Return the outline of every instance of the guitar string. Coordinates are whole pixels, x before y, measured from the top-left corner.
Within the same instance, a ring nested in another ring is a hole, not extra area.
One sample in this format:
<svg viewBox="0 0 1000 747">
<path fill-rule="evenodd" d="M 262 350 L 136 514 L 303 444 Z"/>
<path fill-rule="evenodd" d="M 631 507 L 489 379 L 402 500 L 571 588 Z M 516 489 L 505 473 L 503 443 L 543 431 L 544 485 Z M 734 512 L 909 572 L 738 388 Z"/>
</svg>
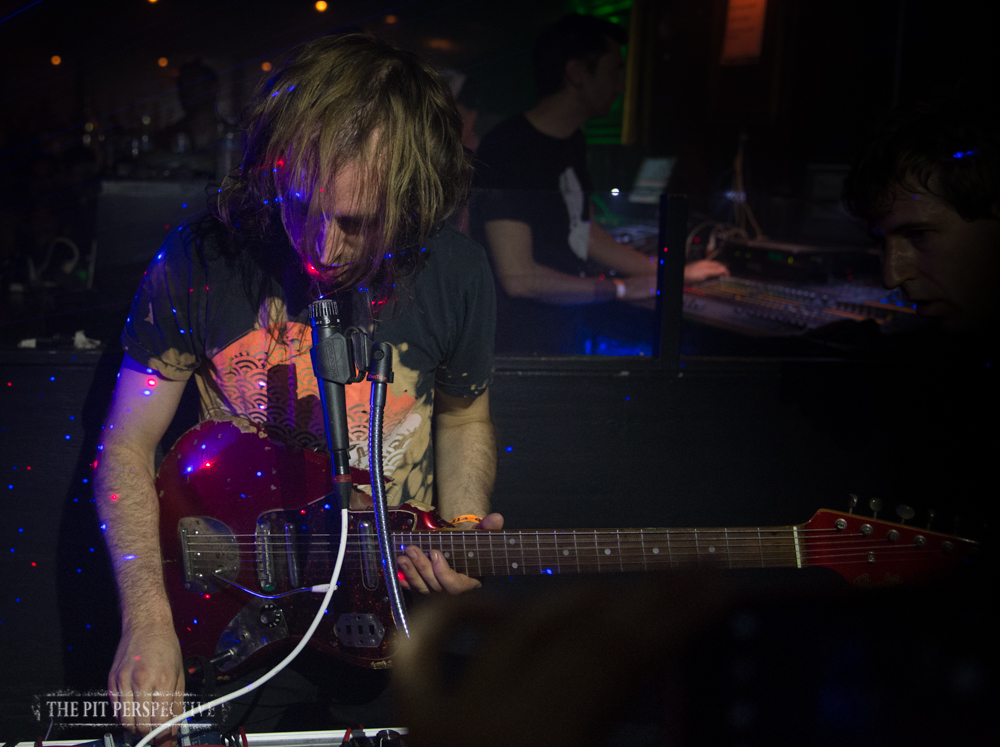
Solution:
<svg viewBox="0 0 1000 747">
<path fill-rule="evenodd" d="M 527 554 L 522 563 L 553 564 L 583 562 L 613 562 L 617 560 L 630 563 L 663 563 L 672 560 L 726 564 L 749 563 L 795 557 L 794 545 L 773 546 L 746 548 L 724 552 L 700 552 L 689 549 L 676 549 L 671 553 L 653 553 L 627 549 L 620 553 L 604 553 L 593 551 L 582 554 L 564 553 L 555 548 Z M 877 560 L 895 559 L 904 556 L 929 560 L 958 560 L 967 556 L 963 554 L 946 554 L 911 546 L 871 548 L 867 546 L 845 546 L 816 551 L 806 548 L 805 562 L 817 565 L 844 558 L 868 559 L 870 555 Z M 470 555 L 440 547 L 427 546 L 419 548 L 423 551 L 438 550 L 449 561 L 507 562 L 505 554 L 483 550 Z M 348 547 L 347 552 L 352 558 L 378 554 L 375 550 Z M 242 565 L 257 565 L 262 561 L 255 555 L 249 558 L 250 553 L 242 553 L 237 562 Z M 288 551 L 276 549 L 276 556 L 285 557 Z M 215 548 L 216 551 L 232 551 L 232 548 Z"/>
<path fill-rule="evenodd" d="M 276 535 L 259 540 L 236 542 L 220 536 L 187 539 L 187 547 L 198 549 L 218 549 L 222 548 L 253 549 L 265 544 L 275 549 L 286 549 L 290 545 L 298 547 L 304 545 L 315 547 L 330 546 L 329 542 L 316 535 L 300 535 L 290 539 L 283 535 Z M 902 539 L 890 542 L 887 538 L 874 538 L 857 534 L 848 535 L 838 534 L 824 538 L 814 537 L 800 538 L 800 543 L 807 549 L 820 552 L 847 547 L 867 548 L 871 550 L 881 550 L 905 547 L 918 547 L 925 551 L 935 551 L 931 546 L 922 547 Z M 790 536 L 757 539 L 729 537 L 729 553 L 740 550 L 752 550 L 756 548 L 794 546 L 795 538 Z M 395 533 L 396 542 L 403 546 L 414 545 L 421 547 L 443 546 L 452 542 L 452 537 L 448 535 L 442 536 L 429 532 L 425 533 Z M 703 545 L 712 547 L 713 540 L 725 538 L 701 537 L 699 542 L 692 538 L 685 544 L 684 538 L 674 538 L 671 547 L 682 550 Z M 566 541 L 561 548 L 558 541 L 537 535 L 538 543 L 543 551 L 568 549 Z M 348 540 L 348 547 L 360 550 L 370 546 L 370 539 L 353 538 Z M 476 540 L 472 544 L 478 550 L 480 542 L 491 535 L 486 533 L 470 535 Z M 636 550 L 640 542 L 626 538 L 625 549 Z M 960 539 L 958 547 L 975 547 L 976 543 Z M 656 543 L 657 536 L 646 536 L 640 544 Z M 609 547 L 618 546 L 618 542 L 604 542 Z M 596 545 L 603 550 L 600 536 Z M 623 539 L 611 534 L 607 539 Z M 467 536 L 457 538 L 460 542 L 468 540 Z"/>
</svg>

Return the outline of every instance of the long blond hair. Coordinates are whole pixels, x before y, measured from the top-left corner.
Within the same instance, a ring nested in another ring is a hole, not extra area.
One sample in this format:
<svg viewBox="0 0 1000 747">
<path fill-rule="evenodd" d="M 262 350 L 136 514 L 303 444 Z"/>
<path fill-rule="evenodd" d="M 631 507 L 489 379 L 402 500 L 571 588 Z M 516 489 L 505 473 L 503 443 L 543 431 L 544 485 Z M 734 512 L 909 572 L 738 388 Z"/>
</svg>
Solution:
<svg viewBox="0 0 1000 747">
<path fill-rule="evenodd" d="M 246 116 L 244 157 L 240 168 L 225 179 L 218 197 L 218 217 L 236 234 L 262 236 L 277 215 L 298 255 L 324 282 L 338 288 L 369 286 L 375 298 L 389 298 L 396 276 L 419 263 L 419 247 L 464 200 L 472 169 L 461 142 L 461 121 L 448 86 L 430 66 L 416 56 L 362 33 L 323 37 L 303 45 L 276 74 L 258 88 Z M 363 256 L 338 266 L 317 271 L 328 252 L 330 209 L 337 169 L 348 163 L 360 166 L 360 203 L 378 207 L 374 216 L 361 227 L 365 237 Z"/>
</svg>

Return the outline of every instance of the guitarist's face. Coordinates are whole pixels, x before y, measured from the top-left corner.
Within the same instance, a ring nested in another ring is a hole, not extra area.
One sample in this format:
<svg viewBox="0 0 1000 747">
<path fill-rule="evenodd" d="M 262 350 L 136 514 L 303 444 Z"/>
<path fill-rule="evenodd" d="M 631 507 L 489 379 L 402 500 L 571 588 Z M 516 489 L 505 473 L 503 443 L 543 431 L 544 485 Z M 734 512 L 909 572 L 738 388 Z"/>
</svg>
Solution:
<svg viewBox="0 0 1000 747">
<path fill-rule="evenodd" d="M 337 275 L 338 267 L 364 259 L 367 244 L 374 238 L 374 232 L 378 230 L 377 199 L 363 168 L 356 162 L 350 162 L 337 169 L 333 183 L 324 199 L 326 206 L 323 213 L 324 233 L 319 242 L 322 247 L 322 257 L 318 267 L 310 268 L 311 274 L 332 277 Z"/>
</svg>

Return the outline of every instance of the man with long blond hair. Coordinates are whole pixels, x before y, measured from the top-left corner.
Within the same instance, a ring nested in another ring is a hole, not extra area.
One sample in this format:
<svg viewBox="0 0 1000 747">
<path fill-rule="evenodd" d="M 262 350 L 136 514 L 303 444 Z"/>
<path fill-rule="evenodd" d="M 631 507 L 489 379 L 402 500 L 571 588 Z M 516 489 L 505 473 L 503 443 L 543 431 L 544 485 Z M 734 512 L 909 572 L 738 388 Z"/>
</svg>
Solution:
<svg viewBox="0 0 1000 747">
<path fill-rule="evenodd" d="M 163 583 L 154 482 L 154 451 L 175 413 L 188 377 L 196 376 L 203 419 L 245 418 L 263 425 L 272 436 L 318 451 L 325 447 L 322 406 L 310 359 L 311 335 L 308 303 L 322 295 L 339 297 L 346 323 L 393 345 L 395 382 L 390 386 L 385 416 L 384 459 L 390 505 L 413 499 L 436 504 L 444 519 L 482 517 L 458 525 L 500 529 L 503 518 L 488 511 L 497 458 L 487 395 L 492 376 L 494 315 L 493 283 L 483 249 L 443 223 L 464 198 L 470 170 L 461 142 L 461 122 L 446 84 L 420 59 L 360 33 L 311 41 L 259 89 L 247 113 L 243 164 L 224 181 L 213 209 L 174 229 L 142 280 L 122 337 L 125 355 L 100 445 L 94 494 L 120 591 L 122 635 L 108 683 L 113 702 L 177 704 L 184 689 L 181 653 Z M 331 726 L 386 717 L 385 673 L 340 668 L 313 659 L 292 665 L 295 682 L 278 686 L 277 702 L 290 697 L 282 688 L 311 691 L 312 726 Z M 465 591 L 480 583 L 453 571 L 439 551 L 428 557 L 414 548 L 398 559 L 405 587 L 420 593 Z M 347 386 L 352 466 L 366 466 L 368 383 Z M 122 723 L 140 733 L 150 728 L 135 717 Z M 251 717 L 246 727 L 265 728 Z M 342 698 L 334 691 L 350 683 Z M 348 706 L 333 712 L 338 699 Z"/>
</svg>

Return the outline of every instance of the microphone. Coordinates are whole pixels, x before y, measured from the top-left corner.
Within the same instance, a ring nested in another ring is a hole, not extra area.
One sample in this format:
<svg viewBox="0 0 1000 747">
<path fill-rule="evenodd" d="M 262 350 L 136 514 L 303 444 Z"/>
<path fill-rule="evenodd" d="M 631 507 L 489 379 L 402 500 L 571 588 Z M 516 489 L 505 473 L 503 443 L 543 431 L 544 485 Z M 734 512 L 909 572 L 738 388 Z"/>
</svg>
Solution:
<svg viewBox="0 0 1000 747">
<path fill-rule="evenodd" d="M 341 331 L 339 312 L 336 302 L 329 300 L 319 300 L 310 305 L 312 320 L 312 348 L 310 352 L 314 371 L 320 386 L 328 448 L 331 460 L 334 491 L 339 499 L 341 509 L 349 509 L 352 486 L 349 458 L 350 443 L 347 416 L 345 385 L 354 379 L 354 366 L 347 339 Z"/>
</svg>

